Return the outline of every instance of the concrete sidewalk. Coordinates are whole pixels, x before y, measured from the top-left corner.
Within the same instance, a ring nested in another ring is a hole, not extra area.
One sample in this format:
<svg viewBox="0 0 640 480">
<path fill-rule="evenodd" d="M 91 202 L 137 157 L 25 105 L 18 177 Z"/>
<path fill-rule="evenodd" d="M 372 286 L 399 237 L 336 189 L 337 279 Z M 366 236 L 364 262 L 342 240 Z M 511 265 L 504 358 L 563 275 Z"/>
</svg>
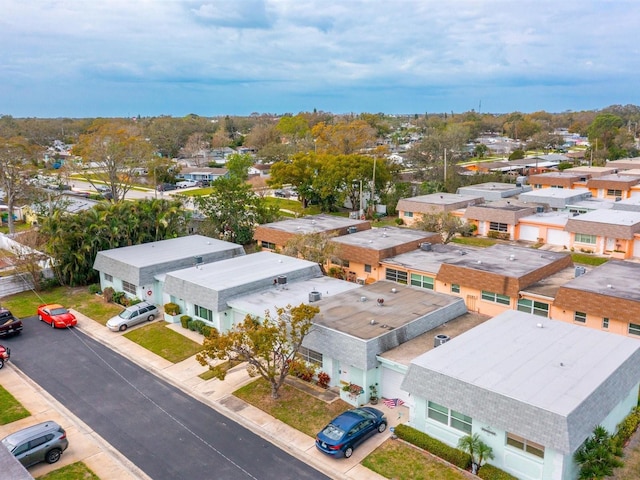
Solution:
<svg viewBox="0 0 640 480">
<path fill-rule="evenodd" d="M 334 479 L 341 480 L 383 480 L 383 477 L 360 465 L 360 461 L 392 435 L 389 431 L 375 435 L 357 448 L 350 459 L 334 459 L 323 454 L 315 448 L 314 439 L 277 420 L 261 410 L 233 396 L 232 392 L 253 380 L 242 365 L 232 368 L 224 381 L 213 379 L 206 381 L 197 376 L 208 370 L 195 360 L 195 356 L 174 364 L 158 356 L 128 339 L 120 332 L 112 332 L 102 325 L 74 310 L 78 323 L 77 328 L 83 332 L 214 409 Z M 18 373 L 16 367 L 11 367 L 12 373 L 19 381 L 5 383 L 4 377 L 2 384 L 32 412 L 43 412 L 53 419 L 61 418 L 60 424 L 77 426 L 78 433 L 87 437 L 87 442 L 73 442 L 58 464 L 31 467 L 30 474 L 37 476 L 66 464 L 82 459 L 102 480 L 143 479 L 149 478 L 40 388 Z M 375 406 L 386 413 L 390 428 L 407 420 L 408 409 L 404 407 L 391 409 L 381 404 Z M 167 327 L 201 344 L 204 337 L 198 333 L 182 328 L 180 324 L 166 324 Z M 86 452 L 72 452 L 71 445 L 86 443 Z M 35 423 L 32 416 L 20 421 L 28 425 Z M 7 430 L 5 426 L 0 428 L 0 435 Z M 15 424 L 11 424 L 11 431 L 16 430 Z M 45 420 L 46 415 L 36 417 Z M 70 421 L 62 421 L 65 416 Z M 39 405 L 32 409 L 30 405 Z"/>
</svg>

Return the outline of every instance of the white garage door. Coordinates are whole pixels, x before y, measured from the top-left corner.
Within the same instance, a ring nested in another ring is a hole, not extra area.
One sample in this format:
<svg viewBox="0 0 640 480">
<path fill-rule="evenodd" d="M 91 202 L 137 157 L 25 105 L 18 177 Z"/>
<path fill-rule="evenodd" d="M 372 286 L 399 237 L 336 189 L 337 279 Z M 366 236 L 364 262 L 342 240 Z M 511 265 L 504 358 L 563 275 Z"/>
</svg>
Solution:
<svg viewBox="0 0 640 480">
<path fill-rule="evenodd" d="M 640 240 L 634 240 L 633 245 L 633 257 L 640 257 Z"/>
<path fill-rule="evenodd" d="M 382 367 L 382 381 L 381 396 L 386 399 L 399 398 L 403 400 L 408 407 L 410 399 L 409 393 L 400 388 L 404 376 L 405 375 L 389 368 Z"/>
<path fill-rule="evenodd" d="M 547 233 L 547 243 L 552 245 L 563 246 L 569 246 L 570 242 L 570 232 L 562 231 L 564 230 L 549 229 Z"/>
<path fill-rule="evenodd" d="M 537 226 L 527 225 L 520 225 L 519 234 L 519 239 L 522 240 L 536 242 L 539 235 L 539 229 Z"/>
</svg>

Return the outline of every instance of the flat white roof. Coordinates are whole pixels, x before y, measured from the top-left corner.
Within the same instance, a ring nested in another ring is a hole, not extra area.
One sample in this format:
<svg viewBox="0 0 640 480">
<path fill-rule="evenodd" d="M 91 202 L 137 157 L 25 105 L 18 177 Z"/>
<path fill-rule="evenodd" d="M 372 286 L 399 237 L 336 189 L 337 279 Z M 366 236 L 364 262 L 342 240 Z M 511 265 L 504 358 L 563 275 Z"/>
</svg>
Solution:
<svg viewBox="0 0 640 480">
<path fill-rule="evenodd" d="M 591 222 L 606 224 L 626 226 L 631 226 L 640 223 L 640 212 L 623 210 L 603 209 L 598 209 L 571 218 L 578 220 Z"/>
<path fill-rule="evenodd" d="M 519 218 L 519 224 L 525 223 L 530 224 L 540 224 L 561 226 L 565 226 L 572 214 L 568 212 L 558 212 L 554 211 L 550 212 L 539 213 Z"/>
<path fill-rule="evenodd" d="M 107 250 L 98 253 L 102 256 L 119 261 L 138 268 L 182 259 L 191 256 L 196 256 L 241 248 L 239 245 L 233 243 L 199 235 L 187 236 Z"/>
<path fill-rule="evenodd" d="M 630 357 L 640 348 L 640 342 L 627 337 L 515 311 L 509 310 L 452 339 L 448 342 L 420 356 L 411 363 L 516 400 L 566 417 L 573 411 L 619 368 Z"/>
</svg>

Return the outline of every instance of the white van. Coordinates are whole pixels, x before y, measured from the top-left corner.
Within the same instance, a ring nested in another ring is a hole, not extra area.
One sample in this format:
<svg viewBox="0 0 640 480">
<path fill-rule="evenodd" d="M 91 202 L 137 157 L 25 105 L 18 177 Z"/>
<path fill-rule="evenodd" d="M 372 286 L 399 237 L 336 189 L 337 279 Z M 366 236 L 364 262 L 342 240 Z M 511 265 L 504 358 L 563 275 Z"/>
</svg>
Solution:
<svg viewBox="0 0 640 480">
<path fill-rule="evenodd" d="M 199 186 L 197 181 L 189 180 L 184 180 L 176 183 L 177 188 L 187 188 Z"/>
</svg>

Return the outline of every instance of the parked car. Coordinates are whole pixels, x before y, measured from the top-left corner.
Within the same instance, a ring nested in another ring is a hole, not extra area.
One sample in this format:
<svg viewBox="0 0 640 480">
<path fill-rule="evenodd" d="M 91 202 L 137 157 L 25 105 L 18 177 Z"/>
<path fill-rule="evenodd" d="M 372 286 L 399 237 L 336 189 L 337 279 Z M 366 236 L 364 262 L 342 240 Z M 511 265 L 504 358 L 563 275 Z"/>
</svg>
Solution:
<svg viewBox="0 0 640 480">
<path fill-rule="evenodd" d="M 284 198 L 288 198 L 289 196 L 288 192 L 287 192 L 284 190 L 276 190 L 274 191 L 274 195 L 275 197 Z"/>
<path fill-rule="evenodd" d="M 199 182 L 191 180 L 184 180 L 176 183 L 177 188 L 187 188 L 199 186 Z"/>
<path fill-rule="evenodd" d="M 124 331 L 129 327 L 147 321 L 151 321 L 158 316 L 159 312 L 158 307 L 148 302 L 144 301 L 128 307 L 118 315 L 113 317 L 107 321 L 107 327 L 112 331 Z"/>
<path fill-rule="evenodd" d="M 385 431 L 387 426 L 387 420 L 382 411 L 371 407 L 363 407 L 347 411 L 339 415 L 335 418 L 317 435 L 315 445 L 323 453 L 337 457 L 341 457 L 350 458 L 355 447 L 377 432 L 381 433 Z"/>
<path fill-rule="evenodd" d="M 21 462 L 23 466 L 27 467 L 44 461 L 51 464 L 56 462 L 60 459 L 62 452 L 68 448 L 68 442 L 65 431 L 60 425 L 50 420 L 45 422 L 28 427 L 13 433 L 2 439 L 1 443 Z"/>
<path fill-rule="evenodd" d="M 39 320 L 49 324 L 53 328 L 63 328 L 72 327 L 77 325 L 77 319 L 68 309 L 59 304 L 46 304 L 38 306 L 37 313 Z"/>
<path fill-rule="evenodd" d="M 176 185 L 169 183 L 163 183 L 158 185 L 157 184 L 156 190 L 159 191 L 168 191 L 175 190 L 177 189 Z"/>
<path fill-rule="evenodd" d="M 10 349 L 1 345 L 0 346 L 0 368 L 1 370 L 4 366 L 5 362 L 9 360 L 10 358 Z"/>
<path fill-rule="evenodd" d="M 14 316 L 8 309 L 0 307 L 0 337 L 4 337 L 12 335 L 17 335 L 22 331 L 23 327 L 22 321 Z"/>
</svg>

